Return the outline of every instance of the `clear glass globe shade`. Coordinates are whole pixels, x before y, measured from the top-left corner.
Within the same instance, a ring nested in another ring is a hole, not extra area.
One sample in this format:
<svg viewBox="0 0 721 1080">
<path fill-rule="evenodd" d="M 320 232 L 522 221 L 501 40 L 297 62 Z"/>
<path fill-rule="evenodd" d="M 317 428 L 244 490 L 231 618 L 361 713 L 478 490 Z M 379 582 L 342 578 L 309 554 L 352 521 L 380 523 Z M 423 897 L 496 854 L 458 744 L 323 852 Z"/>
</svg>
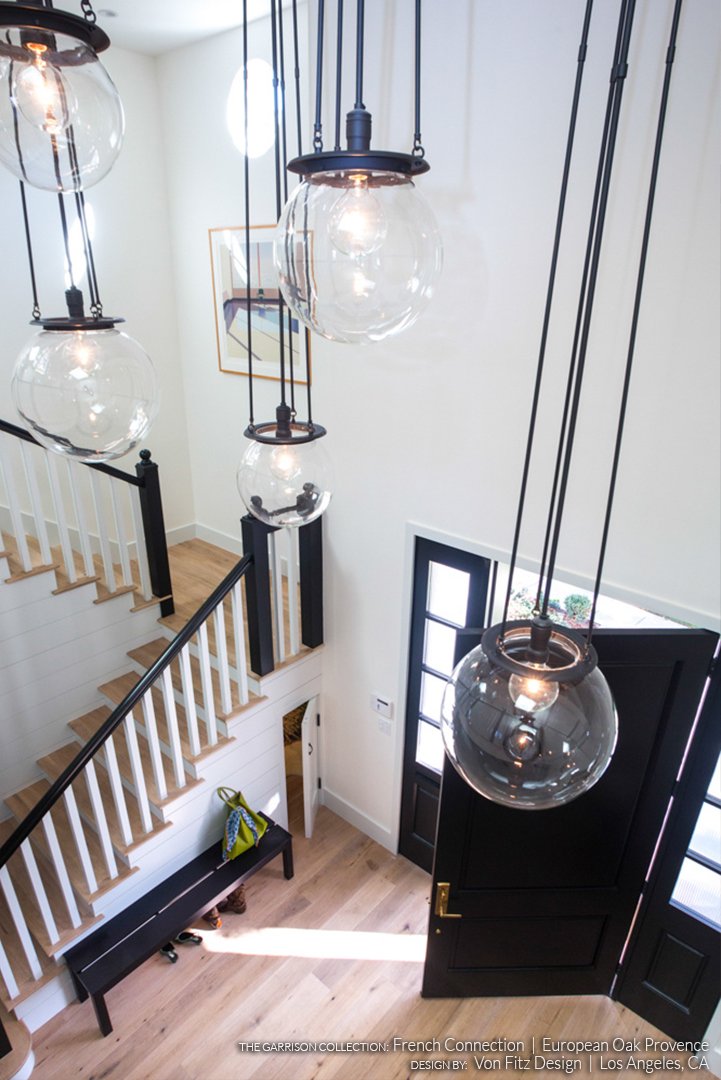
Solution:
<svg viewBox="0 0 721 1080">
<path fill-rule="evenodd" d="M 124 131 L 124 114 L 118 93 L 106 70 L 92 49 L 69 35 L 56 33 L 34 43 L 21 40 L 21 30 L 11 27 L 0 42 L 0 161 L 18 178 L 46 191 L 72 191 L 88 188 L 104 177 L 112 167 L 121 149 Z"/>
<path fill-rule="evenodd" d="M 605 677 L 596 666 L 576 684 L 561 682 L 555 699 L 548 707 L 519 712 L 520 696 L 515 702 L 508 684 L 513 673 L 490 658 L 481 645 L 470 652 L 455 669 L 445 691 L 442 704 L 441 725 L 444 746 L 455 768 L 476 791 L 494 802 L 519 809 L 536 810 L 553 808 L 572 801 L 596 783 L 610 763 L 617 739 L 617 718 L 613 699 Z M 523 655 L 523 637 L 517 638 L 518 655 Z"/>
<path fill-rule="evenodd" d="M 272 445 L 251 440 L 241 460 L 237 473 L 237 486 L 244 504 L 249 512 L 267 524 L 279 527 L 291 527 L 305 524 L 320 516 L 329 505 L 333 483 L 333 473 L 330 458 L 320 438 L 310 442 Z"/>
<path fill-rule="evenodd" d="M 559 687 L 557 682 L 543 679 L 541 669 L 538 675 L 532 674 L 524 676 L 515 673 L 510 675 L 509 682 L 509 694 L 517 709 L 525 714 L 533 713 L 551 706 L 558 697 Z"/>
<path fill-rule="evenodd" d="M 304 179 L 287 202 L 277 229 L 274 247 L 274 260 L 284 298 L 296 315 L 311 329 L 334 341 L 362 344 L 380 341 L 411 326 L 432 299 L 442 264 L 442 244 L 434 214 L 410 178 L 391 172 L 351 173 L 317 173 Z"/>
<path fill-rule="evenodd" d="M 151 361 L 139 344 L 127 335 L 114 329 L 66 332 L 42 331 L 30 340 L 16 362 L 11 386 L 14 403 L 22 422 L 42 445 L 61 455 L 85 462 L 110 460 L 124 455 L 145 438 L 159 410 L 160 396 L 158 379 Z"/>
</svg>

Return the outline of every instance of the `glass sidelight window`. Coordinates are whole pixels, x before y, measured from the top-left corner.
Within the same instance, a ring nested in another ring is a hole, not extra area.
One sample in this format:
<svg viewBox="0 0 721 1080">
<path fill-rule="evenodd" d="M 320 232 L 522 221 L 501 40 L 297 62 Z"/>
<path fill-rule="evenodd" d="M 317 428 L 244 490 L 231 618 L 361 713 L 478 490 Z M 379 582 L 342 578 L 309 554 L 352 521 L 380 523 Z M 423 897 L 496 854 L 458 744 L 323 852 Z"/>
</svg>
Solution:
<svg viewBox="0 0 721 1080">
<path fill-rule="evenodd" d="M 693 832 L 670 902 L 707 921 L 721 930 L 721 757 L 719 757 Z"/>
</svg>

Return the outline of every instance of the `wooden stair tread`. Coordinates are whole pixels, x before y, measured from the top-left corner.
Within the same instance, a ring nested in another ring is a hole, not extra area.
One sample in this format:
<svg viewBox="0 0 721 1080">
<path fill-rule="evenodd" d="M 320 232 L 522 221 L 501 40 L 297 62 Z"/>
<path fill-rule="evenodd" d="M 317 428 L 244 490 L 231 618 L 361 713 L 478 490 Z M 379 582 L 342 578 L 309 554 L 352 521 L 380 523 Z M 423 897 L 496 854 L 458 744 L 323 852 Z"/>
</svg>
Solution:
<svg viewBox="0 0 721 1080">
<path fill-rule="evenodd" d="M 160 799 L 156 788 L 149 748 L 146 739 L 140 735 L 138 743 L 148 798 L 159 809 L 166 807 L 189 790 L 203 782 L 186 773 L 186 785 L 182 788 L 176 787 L 174 770 L 170 758 L 166 755 L 162 755 L 162 762 L 168 794 L 166 798 Z M 84 742 L 88 741 L 111 714 L 111 710 L 107 706 L 102 706 L 71 722 L 69 726 Z M 119 768 L 122 776 L 132 785 L 133 781 L 132 767 L 126 741 L 120 728 L 113 738 Z"/>
<path fill-rule="evenodd" d="M 211 675 L 215 715 L 226 720 L 252 707 L 262 699 L 253 692 L 249 692 L 249 702 L 243 706 L 239 700 L 237 684 L 231 675 L 230 683 L 232 708 L 230 713 L 225 713 L 222 708 L 219 671 L 211 665 Z M 127 655 L 147 671 L 162 655 L 169 645 L 167 639 L 160 638 L 130 651 Z M 190 663 L 196 703 L 202 709 L 203 703 L 200 660 L 191 654 Z M 174 689 L 182 694 L 183 690 L 179 659 L 177 657 L 171 664 L 171 677 Z"/>
<path fill-rule="evenodd" d="M 0 999 L 8 1010 L 14 1008 L 31 996 L 41 987 L 58 976 L 58 968 L 55 962 L 44 954 L 42 949 L 36 950 L 42 971 L 42 979 L 36 980 L 32 973 L 2 890 L 0 890 L 0 936 L 9 963 L 18 987 L 18 994 L 11 998 L 2 978 L 0 978 Z"/>
<path fill-rule="evenodd" d="M 120 882 L 135 872 L 137 868 L 130 869 L 122 860 L 118 861 L 118 878 L 112 879 L 108 876 L 99 839 L 93 830 L 83 821 L 82 825 L 98 887 L 95 892 L 90 894 L 76 847 L 62 798 L 52 809 L 51 814 L 70 880 L 77 894 L 89 905 L 114 888 Z M 50 787 L 48 780 L 39 780 L 19 792 L 4 799 L 6 804 L 18 821 L 23 819 Z M 31 837 L 42 852 L 50 858 L 43 827 L 37 827 Z"/>
<path fill-rule="evenodd" d="M 113 797 L 109 776 L 102 762 L 96 757 L 96 774 L 101 795 L 102 804 L 105 810 L 108 829 L 113 846 L 118 853 L 125 855 L 138 849 L 151 837 L 173 825 L 170 821 L 163 823 L 157 818 L 153 821 L 153 832 L 146 834 L 143 830 L 142 822 L 137 802 L 134 796 L 124 788 L 125 801 L 134 842 L 128 845 L 124 842 Z M 80 748 L 76 741 L 62 747 L 38 760 L 38 764 L 51 782 L 55 781 L 73 761 Z M 96 822 L 85 778 L 79 778 L 72 785 L 80 813 L 91 823 Z"/>
<path fill-rule="evenodd" d="M 59 941 L 51 944 L 22 855 L 19 850 L 9 859 L 8 868 L 29 930 L 47 957 L 52 959 L 89 928 L 102 920 L 103 915 L 81 914 L 81 925 L 77 928 L 73 927 L 54 869 L 44 858 L 37 859 L 38 868 L 59 935 Z M 16 824 L 12 819 L 0 823 L 0 844 L 12 834 Z"/>
<path fill-rule="evenodd" d="M 11 575 L 5 580 L 9 584 L 40 574 L 56 570 L 59 565 L 53 561 L 47 564 L 43 562 L 39 542 L 33 536 L 26 536 L 31 563 L 31 567 L 29 571 L 24 570 L 20 556 L 17 542 L 15 537 L 3 530 L 2 535 L 3 556 L 6 558 Z"/>
<path fill-rule="evenodd" d="M 200 720 L 198 724 L 201 753 L 195 757 L 192 753 L 188 736 L 185 709 L 176 701 L 176 710 L 183 758 L 188 761 L 198 761 L 226 746 L 233 740 L 219 733 L 216 745 L 209 744 L 205 724 Z M 99 687 L 100 692 L 104 694 L 115 704 L 120 704 L 137 683 L 137 675 L 133 672 L 129 672 Z M 159 738 L 167 745 L 170 745 L 164 702 L 161 690 L 154 686 L 151 691 Z M 142 706 L 140 703 L 133 712 L 136 723 L 144 724 Z"/>
</svg>

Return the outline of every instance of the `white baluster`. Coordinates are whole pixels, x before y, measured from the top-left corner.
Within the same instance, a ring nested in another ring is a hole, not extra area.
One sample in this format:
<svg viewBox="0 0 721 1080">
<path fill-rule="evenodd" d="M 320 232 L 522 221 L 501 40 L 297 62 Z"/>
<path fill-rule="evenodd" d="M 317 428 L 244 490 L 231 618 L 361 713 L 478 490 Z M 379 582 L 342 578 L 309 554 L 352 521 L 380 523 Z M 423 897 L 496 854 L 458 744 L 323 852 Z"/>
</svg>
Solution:
<svg viewBox="0 0 721 1080">
<path fill-rule="evenodd" d="M 105 812 L 95 770 L 94 762 L 90 760 L 84 769 L 84 773 L 92 807 L 94 819 L 98 834 L 108 875 L 112 879 L 118 878 L 118 869 L 110 836 Z"/>
<path fill-rule="evenodd" d="M 78 530 L 80 545 L 86 576 L 91 577 L 95 576 L 95 569 L 90 538 L 82 495 L 81 477 L 85 477 L 89 471 L 92 476 L 92 470 L 87 470 L 81 474 L 79 464 L 68 461 L 67 464 L 72 498 Z"/>
<path fill-rule="evenodd" d="M 190 648 L 187 644 L 181 651 L 179 659 L 180 665 L 183 695 L 183 700 L 186 716 L 191 753 L 193 757 L 199 756 L 201 751 L 199 734 L 190 655 Z"/>
<path fill-rule="evenodd" d="M 7 441 L 9 437 L 4 433 L 0 433 L 0 464 L 2 468 L 12 528 L 18 547 L 18 551 L 23 571 L 28 572 L 32 569 L 32 565 L 20 508 L 11 458 Z"/>
<path fill-rule="evenodd" d="M 129 712 L 123 722 L 129 758 L 130 760 L 134 786 L 143 828 L 146 835 L 153 831 L 152 816 L 147 791 L 135 724 L 132 712 Z"/>
<path fill-rule="evenodd" d="M 81 919 L 67 870 L 57 836 L 54 824 L 50 813 L 46 813 L 42 820 L 42 822 L 50 853 L 66 906 L 73 927 L 78 928 L 81 924 Z"/>
<path fill-rule="evenodd" d="M 90 479 L 97 524 L 105 577 L 108 591 L 112 593 L 116 592 L 116 583 L 108 532 L 107 521 L 100 483 L 100 475 L 95 470 L 89 469 Z"/>
<path fill-rule="evenodd" d="M 130 485 L 130 499 L 136 552 L 141 582 L 142 593 L 145 600 L 152 599 L 152 591 L 143 524 L 139 490 L 136 486 Z"/>
<path fill-rule="evenodd" d="M 46 891 L 40 875 L 35 857 L 30 841 L 26 839 L 21 845 L 21 851 L 42 919 L 51 944 L 56 944 L 59 940 L 59 936 L 52 911 L 48 900 Z"/>
<path fill-rule="evenodd" d="M 124 843 L 129 846 L 133 843 L 133 836 L 128 814 L 124 790 L 112 735 L 107 738 L 104 747 L 105 759 L 119 826 Z"/>
<path fill-rule="evenodd" d="M 45 458 L 51 492 L 65 569 L 68 582 L 72 584 L 77 581 L 77 576 L 63 499 L 57 467 L 56 455 L 46 451 Z"/>
<path fill-rule="evenodd" d="M 128 544 L 122 505 L 122 492 L 126 486 L 123 482 L 112 476 L 110 482 L 111 499 L 119 549 L 119 556 L 122 570 L 123 582 L 125 586 L 133 586 L 134 582 L 132 576 Z"/>
<path fill-rule="evenodd" d="M 286 529 L 287 541 L 287 553 L 289 617 L 290 647 L 291 655 L 297 655 L 300 651 L 299 602 L 298 592 L 299 574 L 298 567 L 299 563 L 298 546 L 298 529 Z"/>
<path fill-rule="evenodd" d="M 25 473 L 36 529 L 36 534 L 40 548 L 42 563 L 46 565 L 52 563 L 52 559 L 44 511 L 42 505 L 35 467 L 30 445 L 21 440 L 20 447 Z"/>
<path fill-rule="evenodd" d="M 277 541 L 276 534 L 272 533 L 269 535 L 270 555 L 270 562 L 272 569 L 272 587 L 275 640 L 275 655 L 278 663 L 282 663 L 286 660 L 285 643 L 285 634 L 283 605 L 282 572 L 280 545 Z"/>
<path fill-rule="evenodd" d="M 203 621 L 198 632 L 198 643 L 203 699 L 208 742 L 211 745 L 216 745 L 218 741 L 217 724 L 214 706 L 213 690 L 209 648 L 208 644 L 207 625 Z"/>
<path fill-rule="evenodd" d="M 1 941 L 0 942 L 0 972 L 6 987 L 9 998 L 12 999 L 19 995 L 19 989 Z"/>
<path fill-rule="evenodd" d="M 67 788 L 63 796 L 68 819 L 73 835 L 77 851 L 80 859 L 87 885 L 90 894 L 95 893 L 98 888 L 97 881 L 74 794 L 71 788 Z"/>
<path fill-rule="evenodd" d="M 232 711 L 233 707 L 232 703 L 228 659 L 225 619 L 223 601 L 221 600 L 216 607 L 213 612 L 217 656 L 219 673 L 222 711 L 227 717 Z"/>
<path fill-rule="evenodd" d="M 152 696 L 152 691 L 148 690 L 142 698 L 144 721 L 157 794 L 160 800 L 166 799 L 168 794 L 163 765 Z"/>
<path fill-rule="evenodd" d="M 7 866 L 3 866 L 0 870 L 0 884 L 2 888 L 16 929 L 32 974 L 35 979 L 42 978 L 42 969 L 40 964 L 8 871 Z"/>
<path fill-rule="evenodd" d="M 162 672 L 162 688 L 171 754 L 176 784 L 178 788 L 184 787 L 186 783 L 175 702 L 170 668 L 166 667 Z"/>
<path fill-rule="evenodd" d="M 248 704 L 249 696 L 245 642 L 245 629 L 244 624 L 241 585 L 239 580 L 232 588 L 232 611 L 235 645 L 235 656 L 239 699 L 241 704 Z"/>
</svg>

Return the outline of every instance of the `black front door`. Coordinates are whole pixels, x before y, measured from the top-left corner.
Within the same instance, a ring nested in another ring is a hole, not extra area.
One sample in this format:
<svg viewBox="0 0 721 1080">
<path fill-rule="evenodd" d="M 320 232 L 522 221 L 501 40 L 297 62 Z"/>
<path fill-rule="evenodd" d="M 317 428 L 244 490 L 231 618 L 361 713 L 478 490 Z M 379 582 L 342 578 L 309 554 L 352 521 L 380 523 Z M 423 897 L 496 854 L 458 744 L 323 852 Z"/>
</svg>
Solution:
<svg viewBox="0 0 721 1080">
<path fill-rule="evenodd" d="M 718 636 L 698 630 L 599 630 L 593 635 L 601 666 L 613 692 L 619 714 L 619 740 L 612 762 L 603 777 L 590 791 L 568 805 L 544 811 L 518 811 L 495 804 L 475 793 L 445 761 L 434 870 L 434 884 L 423 989 L 423 996 L 506 996 L 609 993 L 676 779 Z M 439 882 L 449 884 L 449 918 L 436 913 Z"/>
</svg>

